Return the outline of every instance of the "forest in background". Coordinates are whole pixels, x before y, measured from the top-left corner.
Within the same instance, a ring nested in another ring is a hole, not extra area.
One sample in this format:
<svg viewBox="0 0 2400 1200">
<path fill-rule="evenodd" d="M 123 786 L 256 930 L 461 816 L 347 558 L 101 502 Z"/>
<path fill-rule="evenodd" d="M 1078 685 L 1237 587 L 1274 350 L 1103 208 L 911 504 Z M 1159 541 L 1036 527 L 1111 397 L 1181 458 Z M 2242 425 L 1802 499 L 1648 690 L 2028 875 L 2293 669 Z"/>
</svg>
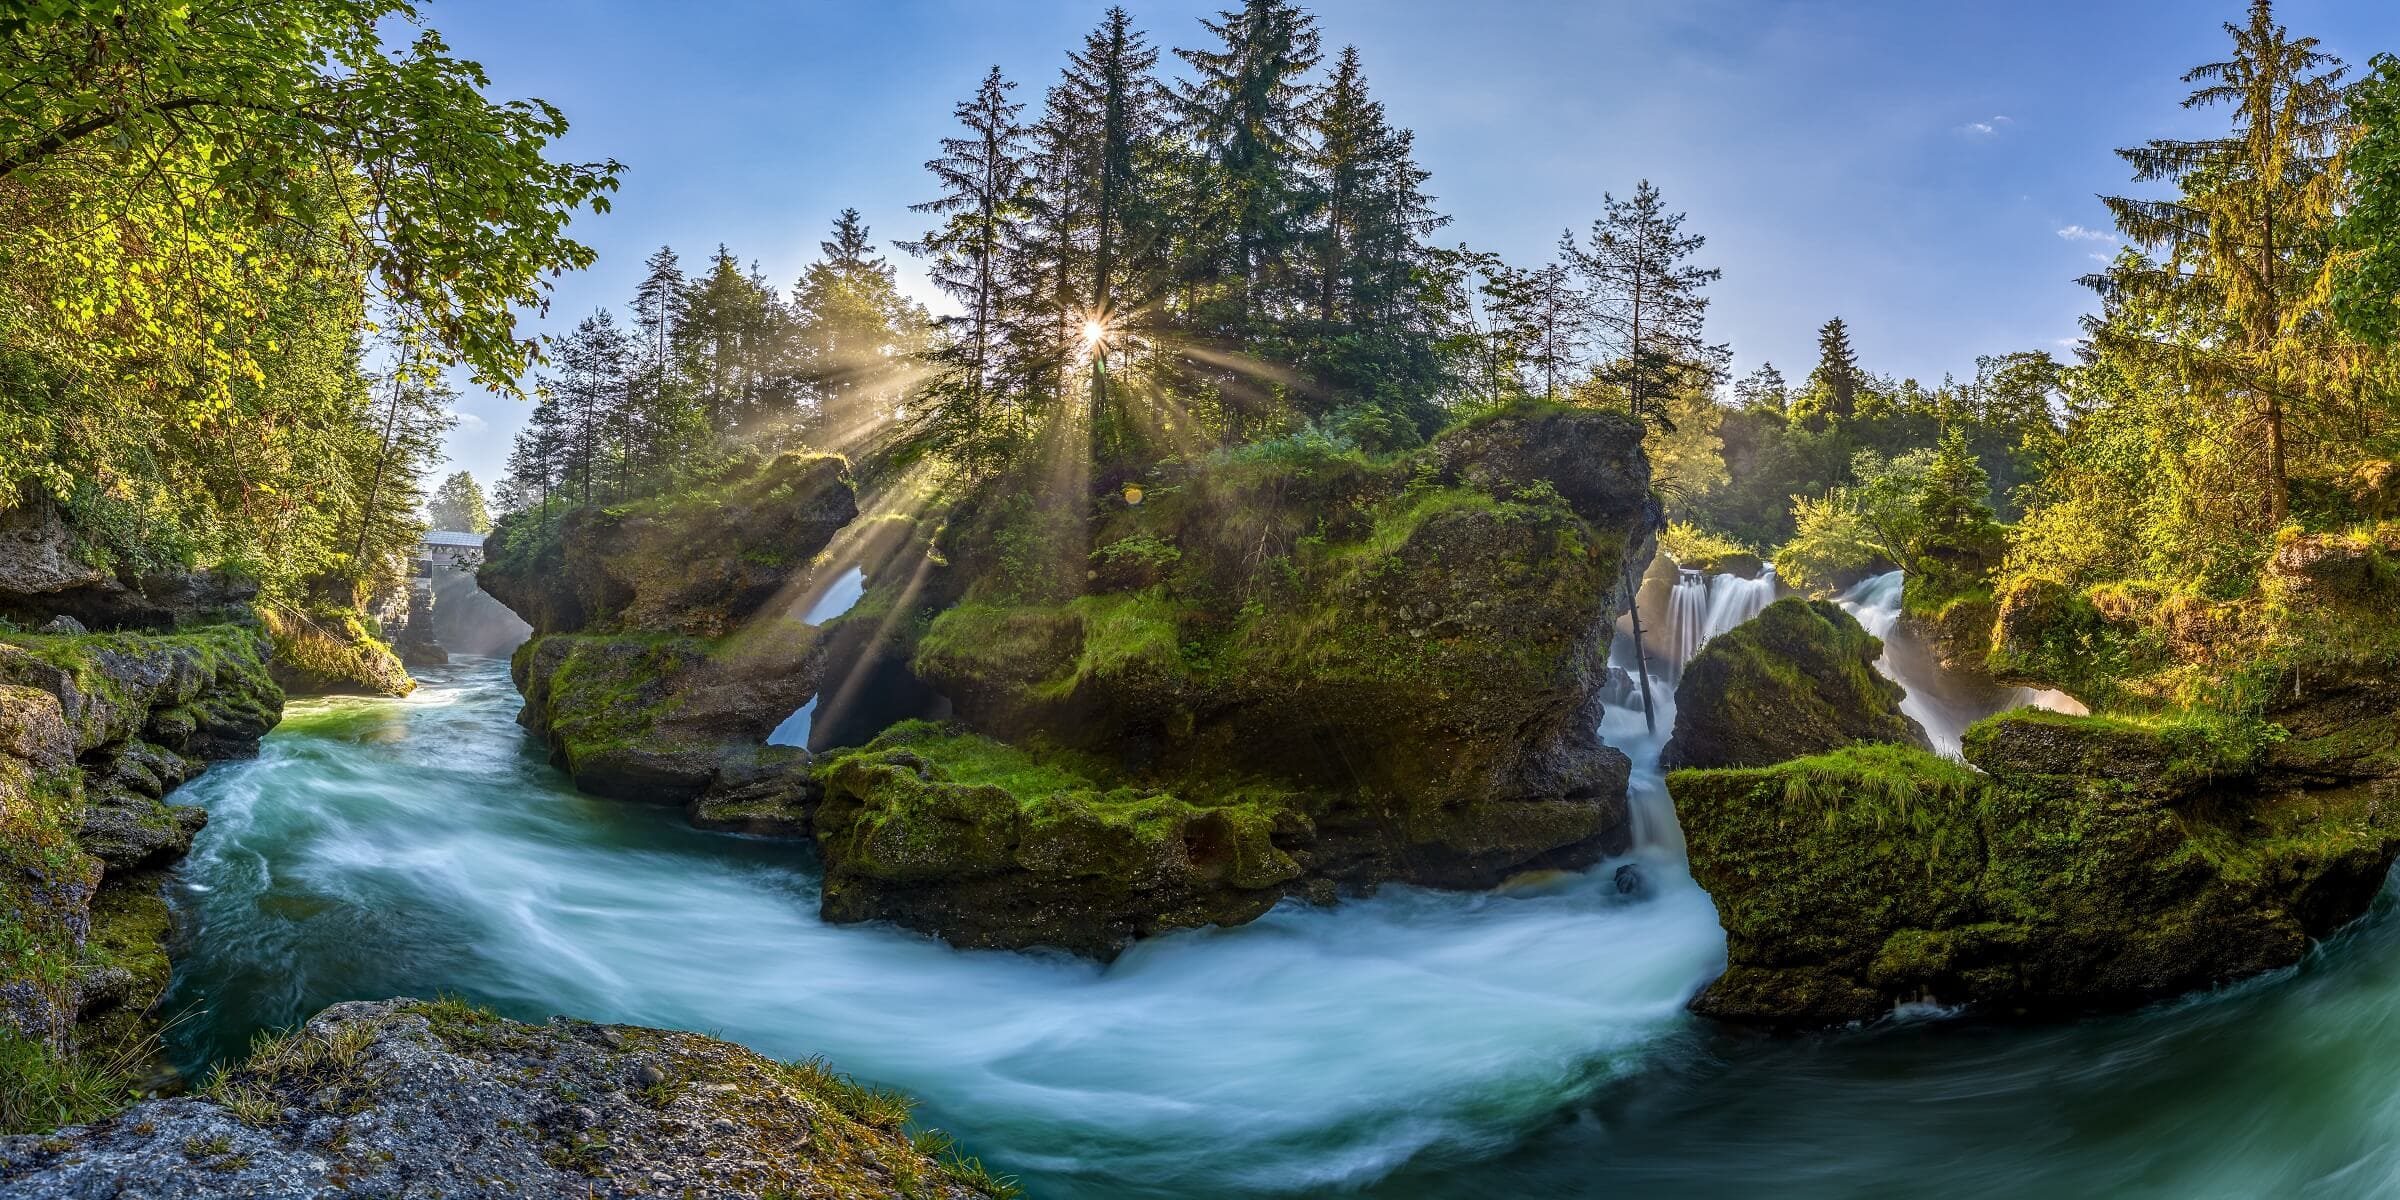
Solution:
<svg viewBox="0 0 2400 1200">
<path fill-rule="evenodd" d="M 1164 55 L 1123 9 L 1111 9 L 1037 95 L 994 70 L 954 109 L 958 131 L 934 149 L 924 232 L 896 247 L 923 260 L 955 309 L 935 320 L 904 299 L 853 211 L 788 293 L 722 248 L 689 278 L 670 249 L 656 254 L 626 321 L 601 312 L 575 328 L 512 463 L 503 508 L 617 501 L 671 488 L 711 456 L 807 444 L 863 455 L 936 455 L 968 481 L 1026 476 L 1102 499 L 1158 461 L 1260 441 L 1372 456 L 1416 444 L 1446 423 L 1523 399 L 1631 411 L 1646 422 L 1672 549 L 1688 563 L 1762 554 L 1796 587 L 1828 592 L 1878 569 L 1908 568 L 1910 609 L 1928 615 L 2035 578 L 2073 589 L 2135 581 L 2150 594 L 2212 604 L 2248 596 L 2279 538 L 2394 516 L 2394 147 L 2400 68 L 2379 57 L 2361 77 L 2280 26 L 2264 1 L 2227 29 L 2229 57 L 2191 70 L 2189 107 L 2224 118 L 2221 135 L 2124 149 L 2135 194 L 2105 199 L 2126 245 L 2089 283 L 2099 303 L 2073 356 L 2001 348 L 1935 383 L 1877 373 L 1837 316 L 1820 328 L 1818 360 L 1796 379 L 1768 363 L 1736 382 L 1704 332 L 1709 289 L 1723 274 L 1659 191 L 1642 181 L 1533 265 L 1440 241 L 1441 216 L 1411 142 L 1373 97 L 1356 50 L 1326 51 L 1316 18 L 1289 0 L 1255 0 L 1203 23 L 1200 45 Z"/>
</svg>

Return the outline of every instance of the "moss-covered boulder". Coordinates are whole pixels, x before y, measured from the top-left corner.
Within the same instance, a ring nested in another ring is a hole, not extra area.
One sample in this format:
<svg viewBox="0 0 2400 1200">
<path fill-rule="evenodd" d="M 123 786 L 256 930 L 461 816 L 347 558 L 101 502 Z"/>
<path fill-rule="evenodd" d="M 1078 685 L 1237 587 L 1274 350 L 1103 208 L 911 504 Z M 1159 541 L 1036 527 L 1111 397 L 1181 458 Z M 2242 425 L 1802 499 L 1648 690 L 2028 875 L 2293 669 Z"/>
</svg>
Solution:
<svg viewBox="0 0 2400 1200">
<path fill-rule="evenodd" d="M 302 695 L 351 694 L 406 696 L 417 687 L 398 653 L 355 607 L 319 605 L 307 608 L 267 606 L 258 613 L 273 645 L 271 672 L 286 693 Z"/>
<path fill-rule="evenodd" d="M 1110 958 L 1136 937 L 1199 925 L 1244 923 L 1266 912 L 1298 877 L 1314 829 L 1306 798 L 1270 785 L 1188 794 L 1118 782 L 1104 763 L 1067 751 L 1030 752 L 950 725 L 912 722 L 889 731 L 866 748 L 835 757 L 822 769 L 823 801 L 814 818 L 825 861 L 824 914 L 834 921 L 893 920 L 968 947 L 1050 946 Z"/>
<path fill-rule="evenodd" d="M 1012 563 L 1068 539 L 1014 494 L 952 522 L 955 568 L 972 583 L 918 640 L 913 669 L 950 699 L 965 726 L 1008 743 L 1076 751 L 1099 763 L 1111 784 L 1170 793 L 1203 811 L 1238 781 L 1261 781 L 1305 799 L 1287 807 L 1308 820 L 1277 835 L 1301 872 L 1276 887 L 1312 893 L 1397 880 L 1437 886 L 1488 886 L 1527 868 L 1581 866 L 1626 843 L 1626 759 L 1596 737 L 1609 633 L 1652 553 L 1655 518 L 1637 423 L 1618 415 L 1523 404 L 1459 426 L 1417 451 L 1381 459 L 1310 436 L 1238 448 L 1161 466 L 1136 505 L 1111 502 L 1088 530 L 1089 558 L 1075 578 Z M 1192 909 L 1162 901 L 1112 927 L 1137 931 L 1183 923 Z M 1046 934 L 1032 927 L 975 936 L 1034 945 Z M 846 850 L 827 842 L 828 869 L 840 871 Z M 987 807 L 994 821 L 1031 801 Z M 1264 911 L 1247 895 L 1229 913 Z"/>
<path fill-rule="evenodd" d="M 1694 1001 L 1696 1011 L 1723 1019 L 1790 1029 L 1875 1019 L 1910 1001 L 1967 1006 L 1991 1015 L 2053 1015 L 2130 1006 L 2291 964 L 2316 940 L 2367 909 L 2400 851 L 2400 817 L 2382 761 L 2343 773 L 2293 771 L 2274 742 L 2222 724 L 2146 723 L 2019 710 L 1976 725 L 1965 741 L 1971 769 L 1902 747 L 1861 746 L 1761 768 L 1680 771 L 1669 778 L 1696 878 L 1714 899 L 1728 937 L 1728 970 Z M 2360 721 L 2329 718 L 2308 740 L 2320 764 L 2332 760 L 2329 743 L 2400 745 L 2393 707 Z M 2392 696 L 2352 707 L 2367 714 Z"/>
<path fill-rule="evenodd" d="M 607 797 L 689 804 L 712 787 L 722 769 L 734 769 L 766 752 L 763 741 L 783 719 L 808 698 L 813 686 L 805 661 L 811 644 L 806 627 L 781 623 L 758 628 L 742 638 L 714 640 L 658 634 L 571 634 L 540 637 L 521 645 L 512 658 L 512 672 L 526 703 L 518 720 L 548 743 L 554 759 L 582 790 Z"/>
<path fill-rule="evenodd" d="M 271 1197 L 428 1196 L 582 1200 L 672 1196 L 703 1200 L 754 1200 L 761 1197 L 920 1197 L 924 1200 L 999 1200 L 1015 1193 L 937 1135 L 911 1134 L 908 1099 L 854 1083 L 817 1062 L 782 1063 L 701 1035 L 558 1018 L 540 1026 L 513 1022 L 455 1001 L 336 1004 L 293 1033 L 263 1043 L 197 1095 L 146 1102 L 112 1119 L 37 1136 L 0 1138 L 0 1194 L 19 1196 Z"/>
<path fill-rule="evenodd" d="M 1661 761 L 1668 767 L 1757 767 L 1860 743 L 1888 743 L 1930 749 L 1925 729 L 1899 711 L 1904 691 L 1875 668 L 1882 644 L 1845 611 L 1831 602 L 1789 597 L 1768 606 L 1758 617 L 1714 638 L 1686 666 L 1676 691 L 1676 721 Z"/>
<path fill-rule="evenodd" d="M 205 817 L 201 810 L 162 803 L 168 792 L 213 759 L 249 753 L 279 717 L 283 697 L 267 671 L 268 642 L 253 626 L 214 626 L 171 634 L 0 635 L 0 1128 L 51 1121 L 117 1102 L 129 1088 L 168 1073 L 156 1055 L 154 1010 L 169 984 L 168 923 L 158 870 L 186 852 Z"/>
<path fill-rule="evenodd" d="M 581 631 L 659 633 L 712 638 L 728 635 L 779 600 L 797 601 L 814 559 L 859 512 L 848 465 L 840 456 L 792 451 L 739 467 L 713 485 L 620 505 L 527 510 L 504 519 L 488 537 L 477 583 L 544 634 Z"/>
</svg>

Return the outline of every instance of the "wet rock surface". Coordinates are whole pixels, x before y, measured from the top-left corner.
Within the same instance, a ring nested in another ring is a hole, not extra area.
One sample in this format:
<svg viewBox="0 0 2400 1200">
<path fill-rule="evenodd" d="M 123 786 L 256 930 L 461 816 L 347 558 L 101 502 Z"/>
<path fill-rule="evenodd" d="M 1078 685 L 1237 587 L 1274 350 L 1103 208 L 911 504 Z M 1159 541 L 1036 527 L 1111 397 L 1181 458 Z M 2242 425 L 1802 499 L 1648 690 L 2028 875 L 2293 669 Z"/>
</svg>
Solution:
<svg viewBox="0 0 2400 1200">
<path fill-rule="evenodd" d="M 1883 645 L 1837 604 L 1789 596 L 1767 607 L 1757 618 L 1713 638 L 1685 667 L 1677 688 L 1675 730 L 1661 757 L 1664 767 L 1758 767 L 1859 743 L 1888 743 L 1930 749 L 1926 731 L 1899 710 L 1905 692 L 1873 666 Z"/>
<path fill-rule="evenodd" d="M 685 1197 L 710 1200 L 909 1196 L 954 1200 L 1001 1194 L 973 1169 L 919 1149 L 903 1131 L 907 1101 L 860 1087 L 814 1064 L 782 1064 L 702 1035 L 557 1019 L 543 1026 L 510 1022 L 456 1002 L 396 1001 L 336 1004 L 291 1036 L 262 1046 L 200 1095 L 142 1103 L 107 1121 L 39 1136 L 0 1138 L 0 1196 L 15 1200 L 394 1197 L 501 1198 Z"/>
</svg>

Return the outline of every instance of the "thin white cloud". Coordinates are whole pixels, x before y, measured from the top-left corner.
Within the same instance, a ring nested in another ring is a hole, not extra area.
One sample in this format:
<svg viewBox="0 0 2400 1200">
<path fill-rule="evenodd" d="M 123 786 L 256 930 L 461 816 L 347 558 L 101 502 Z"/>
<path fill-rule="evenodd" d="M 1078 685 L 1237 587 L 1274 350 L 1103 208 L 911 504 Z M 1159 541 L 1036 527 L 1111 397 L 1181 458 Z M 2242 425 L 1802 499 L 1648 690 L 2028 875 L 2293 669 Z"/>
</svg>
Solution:
<svg viewBox="0 0 2400 1200">
<path fill-rule="evenodd" d="M 2071 224 L 2057 231 L 2057 236 L 2065 240 L 2074 241 L 2117 242 L 2116 236 L 2106 231 L 2092 229 L 2078 224 Z"/>
<path fill-rule="evenodd" d="M 489 429 L 489 422 L 481 416 L 471 412 L 460 410 L 454 410 L 458 429 L 470 432 L 480 432 Z"/>
<path fill-rule="evenodd" d="M 1986 120 L 1970 122 L 1956 128 L 1956 132 L 1962 135 L 1973 137 L 1994 137 L 2006 126 L 2013 124 L 2013 119 L 2004 115 L 1996 115 Z"/>
</svg>

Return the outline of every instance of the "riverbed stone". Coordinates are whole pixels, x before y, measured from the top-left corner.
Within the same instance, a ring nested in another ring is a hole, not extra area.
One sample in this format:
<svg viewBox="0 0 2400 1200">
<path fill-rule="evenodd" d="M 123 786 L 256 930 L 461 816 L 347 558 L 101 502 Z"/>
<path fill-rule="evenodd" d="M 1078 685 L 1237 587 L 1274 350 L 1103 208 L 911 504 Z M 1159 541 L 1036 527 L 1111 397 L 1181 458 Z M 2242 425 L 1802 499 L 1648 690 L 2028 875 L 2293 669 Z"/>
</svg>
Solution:
<svg viewBox="0 0 2400 1200">
<path fill-rule="evenodd" d="M 906 1100 L 856 1085 L 817 1064 L 784 1064 L 703 1035 L 557 1019 L 541 1026 L 515 1023 L 455 1001 L 394 1001 L 336 1004 L 290 1035 L 264 1044 L 198 1095 L 145 1102 L 105 1121 L 38 1136 L 0 1138 L 0 1196 L 13 1200 L 96 1200 L 119 1197 L 182 1200 L 235 1196 L 317 1200 L 357 1196 L 498 1197 L 563 1200 L 672 1196 L 703 1200 L 752 1200 L 767 1196 L 907 1196 L 958 1200 L 1007 1194 L 978 1168 L 919 1149 L 905 1128 Z"/>
</svg>

